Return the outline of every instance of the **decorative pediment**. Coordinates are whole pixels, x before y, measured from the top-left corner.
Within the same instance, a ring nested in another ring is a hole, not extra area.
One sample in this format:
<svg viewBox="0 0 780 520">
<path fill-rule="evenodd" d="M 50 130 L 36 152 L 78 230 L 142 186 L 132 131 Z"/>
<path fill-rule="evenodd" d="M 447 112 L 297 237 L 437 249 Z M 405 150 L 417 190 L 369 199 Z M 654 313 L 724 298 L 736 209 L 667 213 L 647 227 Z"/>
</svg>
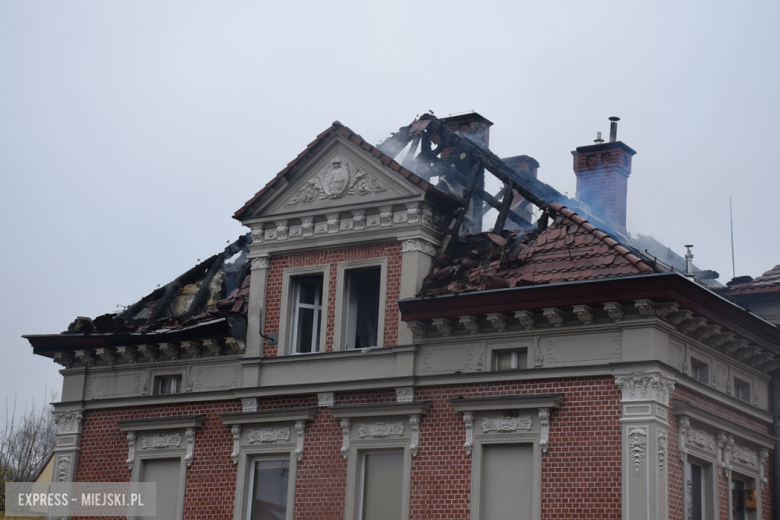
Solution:
<svg viewBox="0 0 780 520">
<path fill-rule="evenodd" d="M 331 141 L 316 153 L 300 161 L 293 170 L 286 174 L 283 180 L 276 183 L 270 191 L 266 191 L 245 217 L 256 216 L 292 215 L 300 213 L 318 214 L 322 210 L 326 211 L 345 206 L 352 208 L 357 204 L 381 205 L 384 200 L 396 202 L 422 200 L 425 196 L 425 191 L 363 149 L 338 135 L 334 137 Z"/>
<path fill-rule="evenodd" d="M 340 155 L 335 155 L 330 160 L 327 165 L 319 170 L 310 177 L 304 186 L 286 200 L 285 205 L 295 207 L 302 207 L 321 199 L 334 199 L 354 196 L 359 197 L 388 190 L 381 181 L 362 170 L 360 166 L 344 158 Z"/>
</svg>

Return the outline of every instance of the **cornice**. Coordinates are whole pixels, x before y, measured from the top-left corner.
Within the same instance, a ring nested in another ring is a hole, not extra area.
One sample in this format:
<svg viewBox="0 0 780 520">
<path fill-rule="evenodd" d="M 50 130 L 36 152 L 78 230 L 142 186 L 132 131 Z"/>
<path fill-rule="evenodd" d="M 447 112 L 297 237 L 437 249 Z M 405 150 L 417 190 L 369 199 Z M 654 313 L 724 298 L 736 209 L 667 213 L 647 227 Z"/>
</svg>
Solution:
<svg viewBox="0 0 780 520">
<path fill-rule="evenodd" d="M 725 432 L 746 440 L 764 448 L 774 449 L 778 439 L 772 436 L 747 427 L 732 420 L 699 407 L 693 404 L 684 401 L 673 399 L 673 412 L 675 416 L 682 417 L 687 417 L 696 422 L 704 425 L 716 431 L 725 431 Z"/>
<path fill-rule="evenodd" d="M 124 420 L 115 421 L 122 432 L 175 429 L 192 428 L 200 428 L 203 424 L 207 416 L 205 413 L 198 415 L 142 419 Z"/>
<path fill-rule="evenodd" d="M 365 417 L 388 416 L 415 415 L 426 415 L 432 402 L 428 400 L 426 401 L 396 402 L 382 403 L 366 405 L 351 405 L 333 406 L 329 408 L 335 418 L 354 418 Z"/>
<path fill-rule="evenodd" d="M 317 407 L 271 410 L 267 410 L 251 412 L 236 412 L 220 414 L 223 424 L 227 425 L 260 423 L 281 422 L 308 421 L 313 421 L 319 408 Z"/>
</svg>

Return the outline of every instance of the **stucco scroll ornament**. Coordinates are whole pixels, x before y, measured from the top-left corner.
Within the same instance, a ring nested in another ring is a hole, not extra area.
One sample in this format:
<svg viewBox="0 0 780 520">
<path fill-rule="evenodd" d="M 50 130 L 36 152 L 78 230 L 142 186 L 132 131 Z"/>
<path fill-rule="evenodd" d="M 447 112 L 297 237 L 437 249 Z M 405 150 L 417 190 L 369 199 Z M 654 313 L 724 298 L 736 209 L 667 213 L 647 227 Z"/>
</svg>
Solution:
<svg viewBox="0 0 780 520">
<path fill-rule="evenodd" d="M 556 308 L 543 308 L 543 314 L 548 320 L 553 327 L 558 328 L 563 327 L 565 323 L 564 316 L 563 312 Z"/>
<path fill-rule="evenodd" d="M 718 466 L 718 473 L 721 474 L 725 465 L 723 458 L 723 452 L 725 445 L 727 441 L 727 435 L 723 432 L 717 432 L 717 455 L 716 455 Z"/>
<path fill-rule="evenodd" d="M 710 435 L 703 431 L 693 428 L 689 428 L 688 435 L 688 440 L 693 443 L 698 445 L 704 448 L 712 449 L 714 446 L 715 439 Z"/>
<path fill-rule="evenodd" d="M 486 433 L 490 431 L 505 432 L 512 432 L 521 429 L 531 430 L 532 424 L 531 416 L 514 417 L 504 416 L 502 417 L 490 418 L 484 417 L 482 421 L 482 430 Z"/>
<path fill-rule="evenodd" d="M 290 428 L 261 428 L 259 429 L 250 429 L 247 438 L 250 443 L 260 442 L 261 443 L 270 443 L 278 441 L 288 441 L 290 438 Z"/>
<path fill-rule="evenodd" d="M 638 473 L 640 465 L 643 459 L 647 445 L 647 436 L 644 430 L 640 429 L 634 429 L 628 433 L 628 443 L 632 458 L 635 468 L 635 472 Z"/>
<path fill-rule="evenodd" d="M 297 437 L 296 442 L 296 446 L 295 453 L 298 461 L 301 461 L 303 457 L 304 437 L 306 425 L 306 421 L 302 420 L 295 421 L 295 428 Z"/>
<path fill-rule="evenodd" d="M 135 450 L 136 432 L 128 432 L 127 436 L 128 448 L 128 458 L 126 461 L 128 468 L 128 470 L 132 470 L 134 462 L 135 454 Z"/>
<path fill-rule="evenodd" d="M 391 435 L 402 435 L 404 431 L 404 426 L 402 422 L 377 422 L 368 424 L 361 423 L 358 432 L 359 436 L 362 438 L 366 436 L 377 437 L 388 437 Z"/>
<path fill-rule="evenodd" d="M 622 320 L 624 316 L 624 312 L 621 304 L 617 302 L 607 302 L 603 304 L 603 305 L 609 316 L 615 323 Z"/>
<path fill-rule="evenodd" d="M 58 413 L 54 414 L 54 420 L 57 427 L 57 434 L 68 434 L 77 433 L 82 419 L 82 411 L 69 411 L 64 413 Z"/>
<path fill-rule="evenodd" d="M 251 226 L 251 236 L 253 244 L 258 244 L 262 243 L 264 234 L 263 229 L 263 224 L 256 224 Z"/>
<path fill-rule="evenodd" d="M 678 422 L 678 436 L 679 434 L 678 447 L 679 455 L 682 462 L 685 463 L 687 459 L 687 455 L 688 451 L 686 445 L 686 435 L 690 427 L 690 420 L 686 417 L 681 417 Z"/>
<path fill-rule="evenodd" d="M 465 315 L 463 316 L 459 316 L 459 321 L 464 327 L 469 334 L 473 335 L 478 334 L 480 330 L 478 321 L 476 317 L 469 315 Z"/>
<path fill-rule="evenodd" d="M 489 313 L 486 315 L 488 320 L 497 332 L 505 332 L 507 326 L 506 317 L 499 313 Z"/>
<path fill-rule="evenodd" d="M 661 431 L 658 436 L 657 443 L 658 454 L 659 468 L 660 474 L 663 475 L 668 441 L 666 434 Z"/>
<path fill-rule="evenodd" d="M 59 364 L 66 368 L 72 368 L 74 361 L 74 357 L 68 354 L 60 352 L 56 352 L 53 358 L 54 362 Z"/>
<path fill-rule="evenodd" d="M 529 311 L 523 310 L 514 312 L 515 317 L 526 330 L 531 330 L 535 328 L 536 323 L 534 314 Z"/>
<path fill-rule="evenodd" d="M 432 322 L 443 337 L 448 337 L 452 335 L 452 325 L 451 321 L 445 318 L 433 318 Z"/>
<path fill-rule="evenodd" d="M 539 408 L 539 414 L 541 429 L 540 441 L 539 442 L 542 453 L 544 454 L 548 451 L 549 445 L 549 423 L 551 414 L 551 410 L 548 408 Z"/>
<path fill-rule="evenodd" d="M 269 267 L 269 257 L 258 257 L 251 260 L 251 269 L 261 269 Z"/>
<path fill-rule="evenodd" d="M 231 427 L 231 431 L 233 438 L 233 450 L 231 453 L 231 457 L 233 464 L 237 464 L 239 460 L 239 455 L 240 437 L 242 429 L 241 425 L 235 425 Z"/>
<path fill-rule="evenodd" d="M 736 444 L 733 448 L 732 452 L 734 459 L 749 465 L 753 465 L 754 466 L 758 464 L 758 454 L 754 451 L 748 448 Z"/>
<path fill-rule="evenodd" d="M 419 448 L 419 429 L 421 418 L 419 414 L 411 414 L 410 418 L 411 436 L 410 451 L 413 457 L 417 456 Z"/>
<path fill-rule="evenodd" d="M 767 449 L 761 449 L 759 452 L 759 471 L 761 476 L 761 480 L 762 484 L 768 484 L 768 479 L 764 471 L 765 463 L 768 459 L 769 453 Z"/>
<path fill-rule="evenodd" d="M 418 239 L 413 239 L 405 240 L 402 244 L 402 252 L 415 251 L 419 251 L 426 254 L 430 256 L 436 257 L 438 253 L 436 246 L 430 242 L 426 240 L 417 238 Z"/>
<path fill-rule="evenodd" d="M 194 454 L 194 440 L 196 432 L 196 428 L 187 428 L 185 431 L 185 436 L 187 440 L 187 444 L 185 458 L 186 465 L 188 468 L 192 466 L 193 462 Z"/>
<path fill-rule="evenodd" d="M 638 310 L 643 318 L 649 318 L 655 315 L 655 307 L 654 303 L 650 300 L 646 299 L 636 299 L 635 302 L 635 306 Z"/>
<path fill-rule="evenodd" d="M 629 375 L 616 377 L 616 384 L 621 389 L 623 401 L 654 400 L 667 406 L 669 397 L 674 388 L 674 382 L 668 378 L 664 377 L 657 373 L 636 373 Z"/>
<path fill-rule="evenodd" d="M 341 452 L 345 460 L 348 458 L 349 446 L 349 439 L 351 423 L 351 419 L 345 418 L 340 420 L 340 426 L 342 430 L 342 435 L 343 441 L 341 449 Z"/>
<path fill-rule="evenodd" d="M 594 322 L 594 316 L 592 308 L 586 305 L 576 305 L 572 307 L 575 314 L 583 325 L 592 325 Z"/>
<path fill-rule="evenodd" d="M 415 339 L 423 339 L 425 336 L 425 323 L 420 321 L 409 321 L 405 323 L 412 332 Z"/>
<path fill-rule="evenodd" d="M 463 412 L 463 418 L 464 422 L 466 431 L 466 439 L 464 444 L 464 448 L 466 452 L 469 457 L 472 453 L 473 445 L 473 426 L 474 416 L 472 412 Z"/>
<path fill-rule="evenodd" d="M 319 199 L 338 198 L 348 195 L 364 195 L 376 192 L 382 192 L 386 190 L 382 183 L 371 177 L 354 164 L 338 156 L 334 156 L 329 163 L 308 180 L 306 185 L 287 201 L 286 205 L 295 205 L 301 203 L 310 203 Z"/>
<path fill-rule="evenodd" d="M 142 449 L 162 449 L 170 447 L 179 447 L 181 444 L 181 434 L 158 434 L 160 435 L 146 436 L 143 437 L 142 445 Z"/>
<path fill-rule="evenodd" d="M 57 481 L 62 482 L 66 482 L 68 478 L 69 472 L 71 465 L 71 456 L 64 456 L 59 459 L 57 463 Z"/>
</svg>

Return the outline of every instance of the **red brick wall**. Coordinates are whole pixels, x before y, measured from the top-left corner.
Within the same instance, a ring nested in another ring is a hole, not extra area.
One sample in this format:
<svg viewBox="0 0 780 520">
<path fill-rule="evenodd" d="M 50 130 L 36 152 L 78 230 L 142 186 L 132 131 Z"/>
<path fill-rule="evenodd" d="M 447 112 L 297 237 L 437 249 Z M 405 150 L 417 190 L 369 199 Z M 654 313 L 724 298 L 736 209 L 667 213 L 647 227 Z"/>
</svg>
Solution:
<svg viewBox="0 0 780 520">
<path fill-rule="evenodd" d="M 330 264 L 329 295 L 327 305 L 327 317 L 328 325 L 325 350 L 333 351 L 334 334 L 336 290 L 338 267 L 339 262 L 388 257 L 388 267 L 385 312 L 384 346 L 396 345 L 398 339 L 399 311 L 397 302 L 400 292 L 401 262 L 401 243 L 397 243 L 357 247 L 314 253 L 303 253 L 271 258 L 267 288 L 264 330 L 268 333 L 279 332 L 280 322 L 283 273 L 286 268 L 326 264 Z M 277 347 L 268 345 L 264 340 L 263 357 L 275 356 Z"/>
<path fill-rule="evenodd" d="M 461 415 L 452 408 L 449 398 L 503 395 L 565 393 L 563 406 L 552 414 L 550 429 L 550 447 L 542 462 L 542 509 L 544 519 L 620 518 L 621 509 L 621 446 L 619 393 L 612 377 L 601 377 L 508 384 L 504 383 L 419 388 L 415 399 L 433 401 L 428 415 L 423 419 L 420 431 L 420 451 L 412 465 L 411 516 L 412 520 L 447 519 L 468 519 L 471 488 L 471 460 L 464 451 L 465 431 Z M 229 455 L 232 450 L 230 428 L 222 424 L 218 414 L 239 410 L 239 400 L 197 404 L 88 411 L 84 420 L 81 456 L 77 476 L 78 481 L 129 481 L 130 473 L 126 466 L 127 442 L 116 425 L 116 420 L 207 413 L 207 420 L 196 436 L 193 465 L 187 472 L 184 517 L 188 519 L 228 520 L 232 518 L 237 474 Z M 304 459 L 298 463 L 295 519 L 343 520 L 348 462 L 340 453 L 342 438 L 339 423 L 324 407 L 306 430 Z M 394 401 L 395 391 L 337 394 L 336 405 Z M 261 409 L 314 406 L 317 398 L 311 397 L 260 400 Z"/>
<path fill-rule="evenodd" d="M 683 520 L 683 471 L 682 462 L 679 457 L 679 442 L 678 423 L 674 415 L 670 421 L 669 458 L 669 520 Z M 678 388 L 672 393 L 672 398 L 688 402 L 743 425 L 764 433 L 770 433 L 770 426 L 739 413 L 710 399 L 685 389 Z M 769 520 L 773 517 L 771 513 L 774 507 L 771 486 L 772 473 L 771 454 L 764 468 L 764 475 L 769 478 L 769 482 L 762 490 L 764 520 Z M 731 491 L 725 470 L 722 475 L 717 475 L 717 468 L 715 468 L 718 481 L 719 497 L 720 520 L 728 520 L 728 495 Z"/>
</svg>

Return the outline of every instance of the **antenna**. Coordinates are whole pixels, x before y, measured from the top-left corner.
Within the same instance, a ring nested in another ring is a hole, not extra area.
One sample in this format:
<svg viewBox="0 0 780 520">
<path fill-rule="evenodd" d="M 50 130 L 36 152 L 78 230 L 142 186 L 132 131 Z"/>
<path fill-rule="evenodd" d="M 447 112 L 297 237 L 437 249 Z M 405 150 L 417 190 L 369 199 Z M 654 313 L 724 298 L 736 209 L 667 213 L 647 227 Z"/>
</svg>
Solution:
<svg viewBox="0 0 780 520">
<path fill-rule="evenodd" d="M 735 271 L 734 248 L 734 246 L 733 222 L 732 198 L 730 195 L 730 213 L 731 235 L 731 240 L 732 258 L 733 278 L 736 278 Z"/>
</svg>

